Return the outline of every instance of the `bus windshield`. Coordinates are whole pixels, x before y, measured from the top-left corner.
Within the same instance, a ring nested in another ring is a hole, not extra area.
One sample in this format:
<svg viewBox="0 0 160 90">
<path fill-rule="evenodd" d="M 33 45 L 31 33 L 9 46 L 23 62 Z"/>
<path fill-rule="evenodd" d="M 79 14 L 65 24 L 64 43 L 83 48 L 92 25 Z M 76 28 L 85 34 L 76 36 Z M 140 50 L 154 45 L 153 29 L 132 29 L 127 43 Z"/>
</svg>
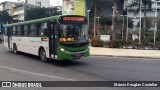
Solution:
<svg viewBox="0 0 160 90">
<path fill-rule="evenodd" d="M 61 24 L 60 35 L 59 34 L 60 38 L 60 42 L 69 42 L 72 43 L 70 42 L 74 43 L 83 42 L 87 42 L 88 40 L 88 33 L 87 24 Z"/>
</svg>

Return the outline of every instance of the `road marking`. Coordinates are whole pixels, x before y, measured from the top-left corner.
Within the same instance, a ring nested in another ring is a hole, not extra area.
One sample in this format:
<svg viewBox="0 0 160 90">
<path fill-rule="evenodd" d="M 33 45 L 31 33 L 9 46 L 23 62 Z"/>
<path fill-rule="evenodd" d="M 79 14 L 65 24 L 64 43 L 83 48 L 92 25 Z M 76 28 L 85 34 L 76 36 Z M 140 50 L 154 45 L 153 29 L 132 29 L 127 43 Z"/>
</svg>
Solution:
<svg viewBox="0 0 160 90">
<path fill-rule="evenodd" d="M 71 81 L 75 81 L 77 80 L 66 78 L 65 78 L 54 76 L 42 74 L 32 72 L 21 70 L 8 67 L 2 66 L 0 66 L 0 68 L 9 69 L 14 71 L 26 73 L 35 75 L 42 76 L 46 77 L 59 79 Z"/>
</svg>

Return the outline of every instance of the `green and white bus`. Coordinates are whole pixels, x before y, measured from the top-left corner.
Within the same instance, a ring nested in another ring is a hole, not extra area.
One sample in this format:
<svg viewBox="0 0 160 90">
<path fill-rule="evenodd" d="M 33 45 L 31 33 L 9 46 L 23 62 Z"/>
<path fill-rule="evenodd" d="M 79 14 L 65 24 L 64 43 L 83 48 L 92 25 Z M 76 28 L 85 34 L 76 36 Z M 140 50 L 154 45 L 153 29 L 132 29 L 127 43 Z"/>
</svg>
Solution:
<svg viewBox="0 0 160 90">
<path fill-rule="evenodd" d="M 15 54 L 18 52 L 22 52 L 39 56 L 42 61 L 47 61 L 48 58 L 59 60 L 69 60 L 80 59 L 80 58 L 89 56 L 89 47 L 88 33 L 87 18 L 83 16 L 73 15 L 60 15 L 58 16 L 53 16 L 34 20 L 26 21 L 18 23 L 8 24 L 3 26 L 4 28 L 4 46 L 12 50 Z"/>
</svg>

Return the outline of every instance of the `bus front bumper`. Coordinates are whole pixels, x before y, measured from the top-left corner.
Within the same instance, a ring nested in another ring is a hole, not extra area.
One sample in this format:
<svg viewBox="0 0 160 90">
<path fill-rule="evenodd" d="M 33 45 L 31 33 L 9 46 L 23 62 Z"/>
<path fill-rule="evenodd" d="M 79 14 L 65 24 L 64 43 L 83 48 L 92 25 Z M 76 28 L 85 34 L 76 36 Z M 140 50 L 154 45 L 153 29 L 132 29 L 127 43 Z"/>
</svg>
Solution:
<svg viewBox="0 0 160 90">
<path fill-rule="evenodd" d="M 88 49 L 81 51 L 73 52 L 64 50 L 62 47 L 59 52 L 58 59 L 59 60 L 70 60 L 79 59 L 80 58 L 89 56 L 89 49 Z"/>
</svg>

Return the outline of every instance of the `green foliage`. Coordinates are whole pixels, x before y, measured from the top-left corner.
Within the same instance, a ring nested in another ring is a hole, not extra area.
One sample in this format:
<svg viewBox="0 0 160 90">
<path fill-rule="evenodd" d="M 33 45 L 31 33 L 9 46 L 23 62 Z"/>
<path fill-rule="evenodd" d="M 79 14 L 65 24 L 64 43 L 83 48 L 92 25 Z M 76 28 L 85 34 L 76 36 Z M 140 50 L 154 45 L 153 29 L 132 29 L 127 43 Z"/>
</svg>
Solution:
<svg viewBox="0 0 160 90">
<path fill-rule="evenodd" d="M 111 25 L 112 25 L 112 17 L 102 17 L 100 18 L 100 23 L 102 25 L 102 27 L 100 31 L 101 31 L 101 33 L 103 33 L 103 34 L 108 34 L 108 35 L 111 35 L 112 32 L 112 30 L 111 30 Z M 116 20 L 116 26 L 117 28 L 120 28 L 121 31 L 121 29 L 123 24 L 123 18 L 119 18 Z M 129 18 L 129 21 L 128 24 L 129 24 L 129 27 L 133 27 L 133 22 L 132 19 Z M 126 18 L 124 19 L 124 27 L 126 27 L 127 19 Z M 119 37 L 118 39 L 120 39 Z M 124 29 L 125 29 L 125 28 Z M 125 31 L 125 30 L 124 30 Z"/>
<path fill-rule="evenodd" d="M 43 8 L 37 7 L 39 8 L 33 8 L 27 11 L 26 20 L 31 20 L 36 19 L 43 18 L 47 17 L 61 14 L 61 11 L 59 14 L 58 10 L 57 12 L 58 8 Z"/>
<path fill-rule="evenodd" d="M 145 40 L 143 41 L 149 42 L 153 42 L 153 40 L 154 32 L 152 31 L 147 31 L 149 32 L 145 32 L 145 38 L 142 39 L 142 41 Z"/>
<path fill-rule="evenodd" d="M 11 16 L 10 17 L 7 11 L 0 11 L 0 23 L 7 23 L 8 22 L 9 23 L 13 21 L 11 20 L 13 20 Z"/>
<path fill-rule="evenodd" d="M 112 40 L 108 42 L 106 42 L 106 45 L 111 48 L 121 48 L 125 45 L 127 44 L 125 40 L 118 39 L 120 40 Z"/>
<path fill-rule="evenodd" d="M 112 25 L 112 17 L 101 17 L 100 20 L 101 25 Z"/>
<path fill-rule="evenodd" d="M 101 28 L 100 33 L 106 35 L 111 35 L 112 31 L 110 27 L 105 27 L 107 28 Z"/>
<path fill-rule="evenodd" d="M 101 17 L 100 19 L 100 23 L 102 26 L 101 30 L 100 28 L 100 33 L 106 35 L 111 35 L 112 31 L 111 28 L 112 22 L 112 18 L 110 17 Z"/>
<path fill-rule="evenodd" d="M 150 41 L 150 40 L 146 38 L 141 41 L 144 46 L 147 46 L 149 41 Z"/>
<path fill-rule="evenodd" d="M 146 20 L 146 29 L 149 29 L 152 25 L 152 18 L 147 17 Z M 141 23 L 144 23 L 144 19 L 146 18 L 142 18 Z M 139 21 L 137 24 L 137 27 L 139 27 L 140 23 Z M 141 24 L 141 27 L 143 27 L 143 24 Z"/>
<path fill-rule="evenodd" d="M 160 19 L 158 19 L 157 22 L 157 26 L 158 30 L 160 30 Z M 157 32 L 159 32 L 160 34 L 160 31 Z"/>
<path fill-rule="evenodd" d="M 28 11 L 26 16 L 26 20 L 31 20 L 36 19 L 43 18 L 47 16 L 46 13 L 46 9 L 44 8 L 33 8 L 29 10 Z"/>
<path fill-rule="evenodd" d="M 109 1 L 110 2 L 112 0 L 87 0 L 88 3 L 90 7 L 89 6 L 90 10 L 91 8 L 90 17 L 99 16 L 101 12 L 100 12 L 103 5 L 101 4 L 107 3 Z"/>
<path fill-rule="evenodd" d="M 156 45 L 159 50 L 160 50 L 160 41 L 156 42 Z"/>
<path fill-rule="evenodd" d="M 133 26 L 133 20 L 130 18 L 128 18 L 128 27 L 132 28 Z M 123 22 L 123 18 L 118 18 L 116 21 L 116 23 L 121 24 L 122 26 Z M 127 25 L 127 18 L 125 16 L 124 20 L 124 24 Z"/>
</svg>

